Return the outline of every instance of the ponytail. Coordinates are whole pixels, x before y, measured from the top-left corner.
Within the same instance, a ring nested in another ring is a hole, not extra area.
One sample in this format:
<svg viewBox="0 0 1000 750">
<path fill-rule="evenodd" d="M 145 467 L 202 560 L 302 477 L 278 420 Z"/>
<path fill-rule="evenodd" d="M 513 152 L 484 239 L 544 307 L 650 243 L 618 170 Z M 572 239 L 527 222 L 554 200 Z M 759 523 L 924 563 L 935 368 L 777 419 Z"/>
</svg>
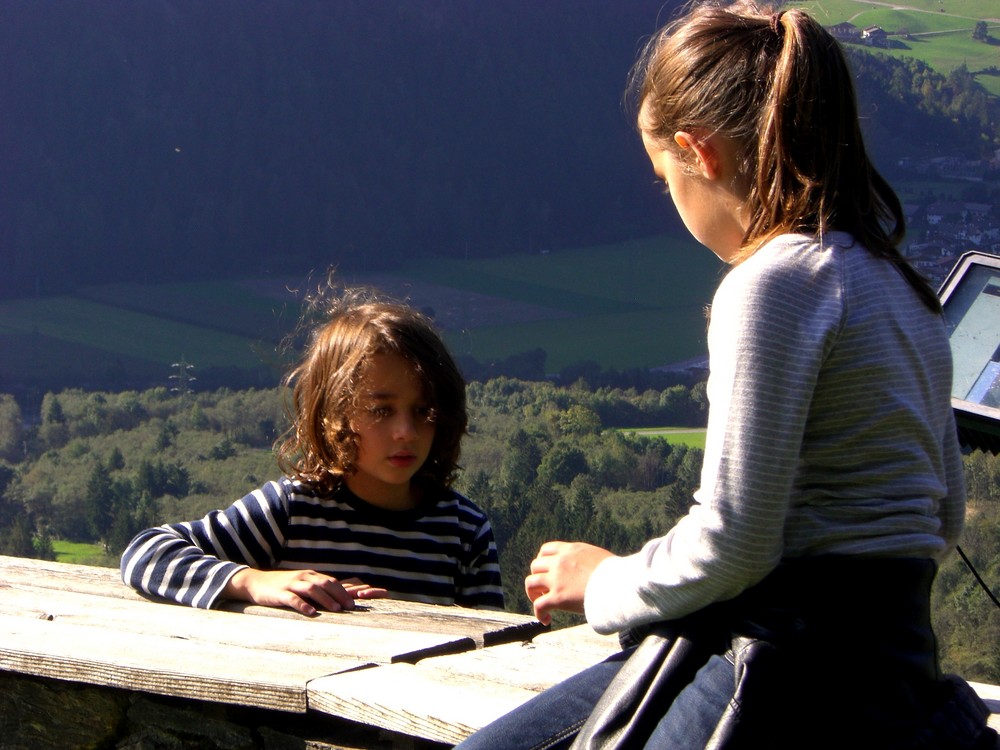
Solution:
<svg viewBox="0 0 1000 750">
<path fill-rule="evenodd" d="M 860 129 L 853 78 L 838 42 L 805 11 L 762 9 L 747 0 L 731 3 L 703 2 L 652 38 L 633 71 L 630 88 L 636 112 L 646 102 L 645 132 L 669 149 L 675 131 L 706 130 L 730 139 L 737 147 L 737 171 L 744 183 L 748 227 L 735 262 L 743 261 L 774 236 L 788 232 L 822 233 L 834 230 L 849 232 L 873 254 L 892 262 L 930 308 L 939 312 L 939 299 L 926 280 L 909 265 L 897 248 L 906 231 L 901 201 L 868 158 Z"/>
</svg>

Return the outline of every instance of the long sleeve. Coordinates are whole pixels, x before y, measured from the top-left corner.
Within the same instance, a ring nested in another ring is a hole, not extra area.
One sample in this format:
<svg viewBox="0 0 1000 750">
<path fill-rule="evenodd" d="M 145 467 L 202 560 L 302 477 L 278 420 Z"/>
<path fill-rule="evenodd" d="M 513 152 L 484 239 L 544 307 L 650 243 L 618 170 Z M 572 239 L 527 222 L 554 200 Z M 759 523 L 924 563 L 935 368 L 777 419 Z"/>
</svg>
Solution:
<svg viewBox="0 0 1000 750">
<path fill-rule="evenodd" d="M 837 328 L 841 313 L 839 295 L 832 293 L 822 299 L 811 296 L 771 296 L 772 288 L 801 281 L 787 278 L 787 269 L 776 265 L 762 278 L 739 267 L 724 280 L 712 304 L 709 338 L 711 372 L 708 383 L 710 410 L 701 482 L 693 508 L 664 538 L 651 540 L 638 555 L 606 561 L 592 577 L 586 596 L 587 619 L 600 631 L 609 632 L 642 622 L 683 616 L 711 602 L 728 599 L 764 577 L 779 563 L 783 553 L 783 531 L 812 393 L 831 335 Z M 639 583 L 628 588 L 623 581 Z"/>
<path fill-rule="evenodd" d="M 224 510 L 213 511 L 199 521 L 162 526 L 141 532 L 123 553 L 121 569 L 124 582 L 144 592 L 197 607 L 212 608 L 231 577 L 244 566 L 259 569 L 314 570 L 339 579 L 357 578 L 374 587 L 386 589 L 393 598 L 436 604 L 503 609 L 504 601 L 493 534 L 485 514 L 467 498 L 445 489 L 420 508 L 404 511 L 387 511 L 364 502 L 344 487 L 331 495 L 323 495 L 302 484 L 286 478 L 256 490 Z"/>
<path fill-rule="evenodd" d="M 946 471 L 948 492 L 946 497 L 942 499 L 939 510 L 942 526 L 942 534 L 947 547 L 941 552 L 949 552 L 956 547 L 964 527 L 966 502 L 966 492 L 964 470 L 957 433 L 950 419 L 943 438 L 943 457 L 946 464 Z"/>
<path fill-rule="evenodd" d="M 482 513 L 472 506 L 470 510 L 478 511 L 467 521 L 463 521 L 463 525 L 471 534 L 469 541 L 463 544 L 463 559 L 456 585 L 456 604 L 467 607 L 504 610 L 504 600 L 497 549 L 490 523 Z"/>
<path fill-rule="evenodd" d="M 211 608 L 233 575 L 244 567 L 267 568 L 273 566 L 283 544 L 288 518 L 287 496 L 282 483 L 272 482 L 249 494 L 226 509 L 213 511 L 200 520 L 167 525 L 149 529 L 136 536 L 123 554 L 120 571 L 124 582 L 146 593 L 196 607 Z"/>
<path fill-rule="evenodd" d="M 603 561 L 589 581 L 584 604 L 589 622 L 603 633 L 655 620 L 676 618 L 734 596 L 764 578 L 783 559 L 824 554 L 938 557 L 959 525 L 965 495 L 955 493 L 954 461 L 947 443 L 947 430 L 954 431 L 950 408 L 950 351 L 940 318 L 926 308 L 891 264 L 874 257 L 847 235 L 832 233 L 824 246 L 807 237 L 789 235 L 774 240 L 726 276 L 713 301 L 710 329 L 709 421 L 701 483 L 691 510 L 666 536 L 651 541 L 637 554 Z"/>
</svg>

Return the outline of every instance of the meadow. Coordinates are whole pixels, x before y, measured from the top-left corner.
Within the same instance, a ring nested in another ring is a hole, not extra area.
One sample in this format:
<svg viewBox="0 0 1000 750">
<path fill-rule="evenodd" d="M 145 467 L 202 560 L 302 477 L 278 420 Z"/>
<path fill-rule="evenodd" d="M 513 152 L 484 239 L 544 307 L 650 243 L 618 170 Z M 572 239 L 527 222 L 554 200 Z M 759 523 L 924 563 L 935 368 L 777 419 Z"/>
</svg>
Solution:
<svg viewBox="0 0 1000 750">
<path fill-rule="evenodd" d="M 881 51 L 898 58 L 908 57 L 923 61 L 945 76 L 963 63 L 973 72 L 1000 65 L 1000 43 L 996 38 L 1000 33 L 1000 8 L 995 0 L 904 0 L 898 4 L 857 0 L 804 0 L 800 2 L 789 2 L 784 6 L 806 9 L 824 25 L 830 26 L 847 21 L 860 28 L 877 25 L 891 34 L 906 31 L 910 36 L 906 38 L 893 37 L 894 47 Z M 972 30 L 979 20 L 987 21 L 993 41 L 988 44 L 972 39 Z M 992 95 L 1000 95 L 1000 76 L 979 75 L 976 79 Z"/>
<path fill-rule="evenodd" d="M 701 355 L 705 350 L 705 308 L 721 276 L 722 264 L 710 253 L 685 236 L 665 236 L 617 245 L 481 260 L 427 260 L 375 277 L 349 277 L 346 283 L 375 285 L 388 291 L 402 290 L 411 305 L 432 310 L 454 351 L 485 363 L 535 349 L 544 349 L 549 372 L 588 360 L 615 369 L 666 365 Z M 87 288 L 74 295 L 0 301 L 0 342 L 6 355 L 0 367 L 2 382 L 20 382 L 28 373 L 42 390 L 61 378 L 87 385 L 127 383 L 130 387 L 168 385 L 173 365 L 181 360 L 194 365 L 194 374 L 212 368 L 236 371 L 273 370 L 272 385 L 276 384 L 281 361 L 280 342 L 298 321 L 300 297 L 288 290 L 300 288 L 302 279 L 290 273 L 288 279 L 253 279 L 182 284 L 130 284 Z"/>
<path fill-rule="evenodd" d="M 645 437 L 658 437 L 673 445 L 685 445 L 689 447 L 704 450 L 706 429 L 702 428 L 695 429 L 684 427 L 662 427 L 658 428 L 629 428 L 621 431 Z"/>
<path fill-rule="evenodd" d="M 547 367 L 551 372 L 582 361 L 593 361 L 606 368 L 656 367 L 686 360 L 705 353 L 705 309 L 722 274 L 722 265 L 712 254 L 686 236 L 657 237 L 616 246 L 605 246 L 539 255 L 515 255 L 474 262 L 441 261 L 410 270 L 414 276 L 425 280 L 448 278 L 460 288 L 501 296 L 505 300 L 535 304 L 557 313 L 524 322 L 505 322 L 471 328 L 445 329 L 451 346 L 458 354 L 468 354 L 483 362 L 538 348 L 547 351 Z"/>
<path fill-rule="evenodd" d="M 105 567 L 116 567 L 118 563 L 118 555 L 108 555 L 102 545 L 97 543 L 72 542 L 65 540 L 53 540 L 52 544 L 56 561 L 64 563 L 83 565 L 95 565 Z"/>
</svg>

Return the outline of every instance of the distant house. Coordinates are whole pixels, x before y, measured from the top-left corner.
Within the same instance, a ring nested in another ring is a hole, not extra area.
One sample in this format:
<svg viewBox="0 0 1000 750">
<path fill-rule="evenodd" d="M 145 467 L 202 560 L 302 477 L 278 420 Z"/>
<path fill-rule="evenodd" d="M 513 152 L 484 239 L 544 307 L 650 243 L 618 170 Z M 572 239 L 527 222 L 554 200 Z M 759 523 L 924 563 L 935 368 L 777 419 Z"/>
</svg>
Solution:
<svg viewBox="0 0 1000 750">
<path fill-rule="evenodd" d="M 861 36 L 861 30 L 853 24 L 847 22 L 843 22 L 828 28 L 828 31 L 838 40 L 846 42 L 857 42 Z"/>
<path fill-rule="evenodd" d="M 691 376 L 702 377 L 706 376 L 708 372 L 708 364 L 709 360 L 707 355 L 701 355 L 694 358 L 675 363 L 657 367 L 650 368 L 653 372 L 674 373 L 679 373 Z"/>
<path fill-rule="evenodd" d="M 982 220 L 988 217 L 992 212 L 993 208 L 992 204 L 969 202 L 937 202 L 928 206 L 926 210 L 926 218 L 928 223 L 932 225 L 938 225 L 948 218 L 959 221 Z"/>
<path fill-rule="evenodd" d="M 978 182 L 983 180 L 987 171 L 987 166 L 985 162 L 978 160 L 956 159 L 949 159 L 942 162 L 938 169 L 939 176 Z"/>
<path fill-rule="evenodd" d="M 928 259 L 934 259 L 951 254 L 951 251 L 937 242 L 926 242 L 924 243 L 914 242 L 907 245 L 903 254 L 912 261 L 916 265 L 917 260 L 926 263 Z"/>
<path fill-rule="evenodd" d="M 963 229 L 956 233 L 956 239 L 963 241 L 974 246 L 977 250 L 983 245 L 984 239 L 983 232 L 976 230 Z"/>
<path fill-rule="evenodd" d="M 932 167 L 930 160 L 922 157 L 904 157 L 899 160 L 898 165 L 902 169 L 920 174 L 930 174 Z"/>
<path fill-rule="evenodd" d="M 889 35 L 885 30 L 878 26 L 869 26 L 862 30 L 861 35 L 862 42 L 870 46 L 885 48 L 889 47 Z"/>
<path fill-rule="evenodd" d="M 964 208 L 969 218 L 977 218 L 981 219 L 990 215 L 993 210 L 992 204 L 979 203 L 973 202 L 964 202 Z"/>
<path fill-rule="evenodd" d="M 941 224 L 946 218 L 959 219 L 964 219 L 964 205 L 956 202 L 937 202 L 928 206 L 926 215 L 927 223 L 933 226 Z"/>
</svg>

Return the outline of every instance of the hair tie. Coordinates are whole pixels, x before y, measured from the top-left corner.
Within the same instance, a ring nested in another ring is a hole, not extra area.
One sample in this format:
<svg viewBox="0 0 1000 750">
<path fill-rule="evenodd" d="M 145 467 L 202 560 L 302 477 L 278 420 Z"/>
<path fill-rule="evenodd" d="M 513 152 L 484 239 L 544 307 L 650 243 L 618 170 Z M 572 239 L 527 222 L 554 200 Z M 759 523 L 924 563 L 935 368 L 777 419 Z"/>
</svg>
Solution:
<svg viewBox="0 0 1000 750">
<path fill-rule="evenodd" d="M 785 11 L 780 11 L 771 15 L 770 20 L 770 27 L 773 33 L 779 36 L 781 32 L 780 25 L 781 18 Z"/>
</svg>

